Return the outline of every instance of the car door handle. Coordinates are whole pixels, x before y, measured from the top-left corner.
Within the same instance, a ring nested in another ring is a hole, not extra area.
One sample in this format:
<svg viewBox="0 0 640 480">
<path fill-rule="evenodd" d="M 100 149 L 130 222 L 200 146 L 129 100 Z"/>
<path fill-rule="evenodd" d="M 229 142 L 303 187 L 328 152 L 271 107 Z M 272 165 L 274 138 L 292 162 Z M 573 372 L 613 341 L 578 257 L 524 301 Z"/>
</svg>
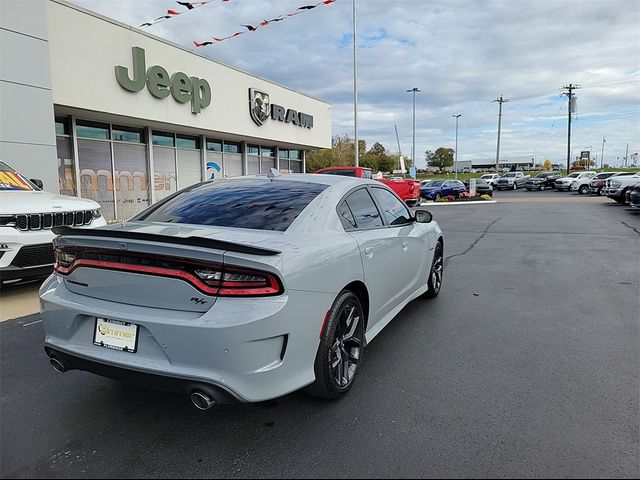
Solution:
<svg viewBox="0 0 640 480">
<path fill-rule="evenodd" d="M 408 247 L 408 243 L 405 241 L 402 242 L 402 247 L 403 251 L 407 251 Z"/>
<path fill-rule="evenodd" d="M 366 257 L 368 258 L 372 258 L 374 253 L 374 249 L 371 247 L 366 247 L 364 251 Z"/>
</svg>

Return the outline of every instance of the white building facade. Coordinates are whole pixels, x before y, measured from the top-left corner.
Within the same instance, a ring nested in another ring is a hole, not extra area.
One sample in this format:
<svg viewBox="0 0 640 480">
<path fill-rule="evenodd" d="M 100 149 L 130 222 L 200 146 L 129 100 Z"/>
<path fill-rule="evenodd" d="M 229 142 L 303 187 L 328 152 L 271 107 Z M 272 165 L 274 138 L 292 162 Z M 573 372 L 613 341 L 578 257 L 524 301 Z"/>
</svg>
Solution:
<svg viewBox="0 0 640 480">
<path fill-rule="evenodd" d="M 215 177 L 264 174 L 272 168 L 293 172 L 305 172 L 304 150 L 331 147 L 331 106 L 327 103 L 214 61 L 147 33 L 60 0 L 3 0 L 0 4 L 0 158 L 30 178 L 41 178 L 47 191 L 95 199 L 100 203 L 105 217 L 109 220 L 130 218 L 148 205 L 192 184 Z"/>
</svg>

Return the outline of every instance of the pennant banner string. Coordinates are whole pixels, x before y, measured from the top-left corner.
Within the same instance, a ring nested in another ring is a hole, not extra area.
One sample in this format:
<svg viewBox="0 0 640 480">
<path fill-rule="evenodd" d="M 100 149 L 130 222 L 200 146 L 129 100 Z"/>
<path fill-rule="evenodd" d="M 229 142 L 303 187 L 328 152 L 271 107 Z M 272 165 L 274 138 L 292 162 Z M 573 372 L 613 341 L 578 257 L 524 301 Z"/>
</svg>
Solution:
<svg viewBox="0 0 640 480">
<path fill-rule="evenodd" d="M 181 15 L 195 9 L 214 2 L 214 0 L 209 0 L 205 1 L 198 1 L 194 2 L 180 1 L 175 2 L 186 9 L 186 10 L 179 11 L 171 9 L 167 10 L 166 14 L 159 17 L 152 21 L 141 24 L 139 28 L 145 28 L 167 20 L 176 16 Z M 225 3 L 231 0 L 220 0 Z"/>
<path fill-rule="evenodd" d="M 313 9 L 323 5 L 330 5 L 338 0 L 324 0 L 315 4 L 302 6 L 292 12 L 283 14 L 268 20 L 264 19 L 260 22 L 254 25 L 248 24 L 241 24 L 242 27 L 246 28 L 246 30 L 238 31 L 230 35 L 219 37 L 211 37 L 212 41 L 205 41 L 201 43 L 196 41 L 192 41 L 196 47 L 202 47 L 207 46 L 245 34 L 254 32 L 261 28 L 273 23 L 279 22 L 288 18 Z"/>
</svg>

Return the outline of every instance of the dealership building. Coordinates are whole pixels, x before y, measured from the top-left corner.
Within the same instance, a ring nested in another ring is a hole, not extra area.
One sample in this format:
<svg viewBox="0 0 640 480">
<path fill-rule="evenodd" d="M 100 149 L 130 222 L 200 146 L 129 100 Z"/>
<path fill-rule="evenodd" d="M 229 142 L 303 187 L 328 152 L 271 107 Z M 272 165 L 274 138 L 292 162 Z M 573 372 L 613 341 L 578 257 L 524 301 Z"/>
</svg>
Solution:
<svg viewBox="0 0 640 480">
<path fill-rule="evenodd" d="M 93 199 L 100 203 L 105 217 L 110 221 L 129 218 L 150 204 L 196 182 L 215 178 L 268 173 L 273 168 L 287 172 L 305 172 L 305 149 L 331 148 L 331 107 L 328 103 L 220 63 L 140 30 L 61 0 L 1 0 L 0 5 L 0 159 L 30 178 L 41 178 L 47 191 Z"/>
</svg>

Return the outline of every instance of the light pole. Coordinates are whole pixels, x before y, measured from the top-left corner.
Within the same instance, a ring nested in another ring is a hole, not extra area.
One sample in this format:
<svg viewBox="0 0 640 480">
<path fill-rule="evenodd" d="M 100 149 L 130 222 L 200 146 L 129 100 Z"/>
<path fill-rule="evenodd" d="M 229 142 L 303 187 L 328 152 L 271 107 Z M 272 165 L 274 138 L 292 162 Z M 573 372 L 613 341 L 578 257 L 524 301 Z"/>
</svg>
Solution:
<svg viewBox="0 0 640 480">
<path fill-rule="evenodd" d="M 421 91 L 417 88 L 415 87 L 409 90 L 406 90 L 406 92 L 412 92 L 413 94 L 413 133 L 412 154 L 412 166 L 416 167 L 415 158 L 415 96 L 416 92 L 420 92 Z"/>
<path fill-rule="evenodd" d="M 353 0 L 353 72 L 354 94 L 354 137 L 355 167 L 359 166 L 359 159 L 358 118 L 357 101 L 358 95 L 357 72 L 357 35 L 356 12 L 356 0 Z"/>
<path fill-rule="evenodd" d="M 455 115 L 451 115 L 456 118 L 456 132 L 455 151 L 455 179 L 459 178 L 458 177 L 458 123 L 459 117 L 463 114 L 459 114 Z"/>
<path fill-rule="evenodd" d="M 604 150 L 606 140 L 604 136 L 603 138 L 601 154 L 601 162 L 600 170 L 603 170 L 603 166 Z"/>
</svg>

